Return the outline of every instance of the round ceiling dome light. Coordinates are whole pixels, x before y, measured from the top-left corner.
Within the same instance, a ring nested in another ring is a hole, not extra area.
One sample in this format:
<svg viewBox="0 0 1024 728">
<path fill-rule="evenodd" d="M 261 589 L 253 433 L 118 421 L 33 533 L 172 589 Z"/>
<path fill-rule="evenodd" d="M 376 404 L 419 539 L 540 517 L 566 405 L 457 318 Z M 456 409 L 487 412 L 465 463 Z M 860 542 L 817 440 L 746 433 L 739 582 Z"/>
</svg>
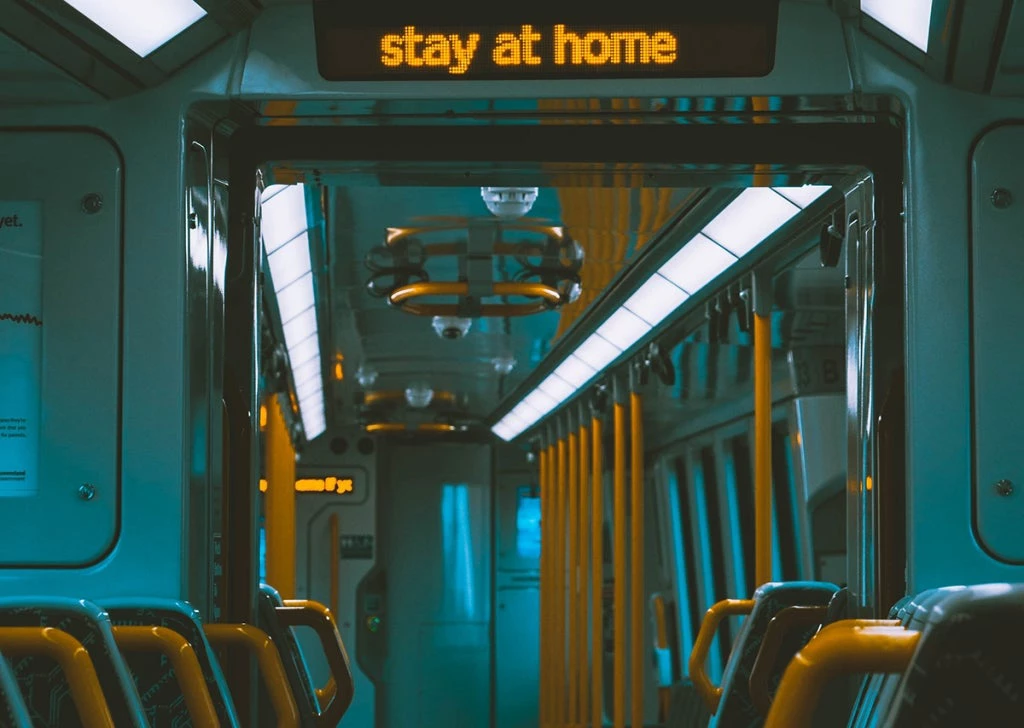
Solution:
<svg viewBox="0 0 1024 728">
<path fill-rule="evenodd" d="M 533 187 L 481 187 L 481 194 L 482 198 L 490 212 L 499 218 L 506 220 L 512 220 L 523 217 L 530 212 L 538 196 L 539 188 Z"/>
<path fill-rule="evenodd" d="M 375 383 L 378 377 L 378 373 L 372 366 L 361 364 L 356 373 L 356 378 L 360 386 L 366 389 L 371 388 Z"/>
<path fill-rule="evenodd" d="M 428 407 L 433 399 L 434 393 L 431 387 L 427 383 L 418 382 L 409 385 L 405 391 L 405 398 L 410 407 L 420 409 Z"/>
<path fill-rule="evenodd" d="M 510 355 L 505 355 L 492 358 L 492 364 L 496 372 L 501 375 L 507 375 L 511 373 L 517 365 L 517 361 L 515 357 Z"/>
</svg>

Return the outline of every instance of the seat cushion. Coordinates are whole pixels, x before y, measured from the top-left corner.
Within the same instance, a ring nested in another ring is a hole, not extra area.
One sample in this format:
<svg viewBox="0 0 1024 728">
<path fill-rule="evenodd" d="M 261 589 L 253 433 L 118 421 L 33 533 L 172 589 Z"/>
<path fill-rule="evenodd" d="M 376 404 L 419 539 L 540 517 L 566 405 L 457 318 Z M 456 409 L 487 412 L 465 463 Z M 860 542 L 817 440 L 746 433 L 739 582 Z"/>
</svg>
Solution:
<svg viewBox="0 0 1024 728">
<path fill-rule="evenodd" d="M 126 665 L 113 639 L 109 616 L 98 605 L 82 600 L 48 597 L 44 598 L 0 600 L 0 626 L 15 627 L 50 627 L 59 629 L 79 641 L 86 649 L 94 665 L 99 682 L 116 725 L 137 728 L 146 726 L 142 704 Z M 28 709 L 36 726 L 74 727 L 81 725 L 63 672 L 52 659 L 41 656 L 26 656 L 12 662 L 16 679 L 27 699 Z"/>
<path fill-rule="evenodd" d="M 839 588 L 836 584 L 824 582 L 801 581 L 797 582 L 775 582 L 766 584 L 755 590 L 753 611 L 745 620 L 733 645 L 724 674 L 722 685 L 723 692 L 718 709 L 712 720 L 712 725 L 734 728 L 744 728 L 761 725 L 764 719 L 755 706 L 750 696 L 749 679 L 769 623 L 782 609 L 794 606 L 826 606 Z M 796 636 L 795 641 L 804 636 Z"/>
<path fill-rule="evenodd" d="M 1021 658 L 1019 636 L 1024 630 L 1024 585 L 991 584 L 944 590 L 920 606 L 911 623 L 921 627 L 921 640 L 881 723 L 888 728 L 941 728 L 976 725 L 1007 726 L 1024 724 L 1024 662 Z"/>
<path fill-rule="evenodd" d="M 147 599 L 135 602 L 127 600 L 105 603 L 113 624 L 120 626 L 156 626 L 168 628 L 185 638 L 192 646 L 202 670 L 221 725 L 225 728 L 235 728 L 239 725 L 235 709 L 219 664 L 205 635 L 198 611 L 185 602 Z M 153 728 L 174 728 L 191 725 L 191 719 L 172 665 L 161 653 L 131 653 L 126 656 L 149 722 Z"/>
</svg>

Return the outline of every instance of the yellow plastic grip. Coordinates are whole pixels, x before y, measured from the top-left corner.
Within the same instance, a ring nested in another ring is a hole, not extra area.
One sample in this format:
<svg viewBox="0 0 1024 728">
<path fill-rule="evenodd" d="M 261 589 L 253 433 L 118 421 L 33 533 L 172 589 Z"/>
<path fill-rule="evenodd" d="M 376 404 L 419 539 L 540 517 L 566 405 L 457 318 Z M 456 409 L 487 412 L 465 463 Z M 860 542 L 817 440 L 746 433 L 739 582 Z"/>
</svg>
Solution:
<svg viewBox="0 0 1024 728">
<path fill-rule="evenodd" d="M 902 672 L 908 666 L 920 638 L 920 633 L 908 630 L 891 620 L 844 620 L 824 627 L 791 661 L 784 674 L 765 724 L 765 728 L 802 728 L 810 726 L 823 689 L 834 676 L 845 673 L 885 673 Z"/>
<path fill-rule="evenodd" d="M 720 623 L 727 616 L 750 615 L 756 602 L 751 600 L 726 599 L 714 604 L 706 613 L 692 650 L 689 662 L 690 677 L 697 691 L 713 715 L 716 711 L 722 694 L 721 687 L 715 686 L 707 675 L 706 664 L 709 651 Z"/>
</svg>

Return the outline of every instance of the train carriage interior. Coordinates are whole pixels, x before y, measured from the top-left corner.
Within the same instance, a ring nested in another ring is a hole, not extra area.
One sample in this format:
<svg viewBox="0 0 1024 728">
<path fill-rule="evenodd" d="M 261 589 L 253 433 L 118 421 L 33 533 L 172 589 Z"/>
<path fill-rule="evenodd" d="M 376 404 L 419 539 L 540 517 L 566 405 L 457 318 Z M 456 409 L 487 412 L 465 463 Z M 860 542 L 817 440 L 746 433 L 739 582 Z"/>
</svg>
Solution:
<svg viewBox="0 0 1024 728">
<path fill-rule="evenodd" d="M 1024 563 L 1019 336 L 1024 300 L 1024 0 L 717 0 L 630 7 L 567 3 L 360 5 L 340 0 L 0 0 L 0 440 L 0 728 L 408 728 L 571 728 L 1007 726 L 1024 723 Z"/>
</svg>

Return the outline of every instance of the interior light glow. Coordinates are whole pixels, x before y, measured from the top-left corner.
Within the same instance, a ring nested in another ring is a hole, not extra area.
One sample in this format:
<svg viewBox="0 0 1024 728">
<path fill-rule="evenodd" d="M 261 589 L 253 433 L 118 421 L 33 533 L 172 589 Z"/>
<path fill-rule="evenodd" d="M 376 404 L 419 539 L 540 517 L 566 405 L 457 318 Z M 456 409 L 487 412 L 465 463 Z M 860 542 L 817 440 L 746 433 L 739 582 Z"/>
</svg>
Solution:
<svg viewBox="0 0 1024 728">
<path fill-rule="evenodd" d="M 739 260 L 741 256 L 756 247 L 831 188 L 825 185 L 806 185 L 801 187 L 751 188 L 743 191 L 699 233 L 690 240 L 641 286 L 589 337 L 491 430 L 505 440 L 513 439 L 549 414 L 672 313 L 691 296 L 695 295 Z"/>
<path fill-rule="evenodd" d="M 599 372 L 617 358 L 621 352 L 619 348 L 597 334 L 593 334 L 577 348 L 574 354 L 578 358 Z"/>
<path fill-rule="evenodd" d="M 534 422 L 544 414 L 533 406 L 522 400 L 512 411 L 524 419 Z"/>
<path fill-rule="evenodd" d="M 630 347 L 651 330 L 652 326 L 632 312 L 621 307 L 608 318 L 604 324 L 598 328 L 596 333 L 624 351 Z"/>
<path fill-rule="evenodd" d="M 312 282 L 312 273 L 309 273 L 277 293 L 277 301 L 282 323 L 286 324 L 301 313 L 314 305 L 314 298 Z"/>
<path fill-rule="evenodd" d="M 64 0 L 70 5 L 141 57 L 145 57 L 207 15 L 206 11 L 192 0 L 92 0 Z"/>
<path fill-rule="evenodd" d="M 301 383 L 296 383 L 296 394 L 300 401 L 300 403 L 319 393 L 322 393 L 322 385 L 318 378 L 313 378 Z"/>
<path fill-rule="evenodd" d="M 704 228 L 703 233 L 738 257 L 745 255 L 800 212 L 800 208 L 770 188 L 747 188 L 723 210 Z"/>
<path fill-rule="evenodd" d="M 653 327 L 669 316 L 674 311 L 688 298 L 689 294 L 658 273 L 656 273 L 645 283 L 624 303 L 623 307 L 635 314 Z"/>
<path fill-rule="evenodd" d="M 801 208 L 805 208 L 827 192 L 832 187 L 828 185 L 806 185 L 801 187 L 784 187 L 772 188 L 778 193 Z"/>
<path fill-rule="evenodd" d="M 317 336 L 311 336 L 289 349 L 289 357 L 294 367 L 304 364 L 310 360 L 319 357 L 319 345 L 317 340 Z"/>
<path fill-rule="evenodd" d="M 286 322 L 283 327 L 286 346 L 290 347 L 316 333 L 318 329 L 315 308 L 311 306 Z"/>
<path fill-rule="evenodd" d="M 569 397 L 575 392 L 575 388 L 567 382 L 556 375 L 552 374 L 547 377 L 537 388 L 544 392 L 560 403 Z"/>
<path fill-rule="evenodd" d="M 861 0 L 862 11 L 921 50 L 927 53 L 933 0 Z"/>
<path fill-rule="evenodd" d="M 591 379 L 597 373 L 595 369 L 574 355 L 569 355 L 563 363 L 554 370 L 554 375 L 567 382 L 574 387 L 578 388 Z"/>
<path fill-rule="evenodd" d="M 306 362 L 292 367 L 293 377 L 296 382 L 304 381 L 308 378 L 321 375 L 321 370 L 319 358 L 312 358 Z"/>
<path fill-rule="evenodd" d="M 503 440 L 507 442 L 513 439 L 520 432 L 516 432 L 502 423 L 498 423 L 491 428 L 493 433 L 495 434 Z"/>
<path fill-rule="evenodd" d="M 702 234 L 698 234 L 684 246 L 657 271 L 667 279 L 690 294 L 694 294 L 722 273 L 739 259 Z"/>
<path fill-rule="evenodd" d="M 260 227 L 267 255 L 271 255 L 281 247 L 308 229 L 305 201 L 304 185 L 288 185 L 265 201 L 261 201 L 261 218 Z"/>
<path fill-rule="evenodd" d="M 538 388 L 522 400 L 533 407 L 544 415 L 548 414 L 552 410 L 560 403 L 558 401 Z"/>
<path fill-rule="evenodd" d="M 311 265 L 308 233 L 304 230 L 296 236 L 269 255 L 268 260 L 274 290 L 279 291 L 311 271 Z"/>
</svg>

